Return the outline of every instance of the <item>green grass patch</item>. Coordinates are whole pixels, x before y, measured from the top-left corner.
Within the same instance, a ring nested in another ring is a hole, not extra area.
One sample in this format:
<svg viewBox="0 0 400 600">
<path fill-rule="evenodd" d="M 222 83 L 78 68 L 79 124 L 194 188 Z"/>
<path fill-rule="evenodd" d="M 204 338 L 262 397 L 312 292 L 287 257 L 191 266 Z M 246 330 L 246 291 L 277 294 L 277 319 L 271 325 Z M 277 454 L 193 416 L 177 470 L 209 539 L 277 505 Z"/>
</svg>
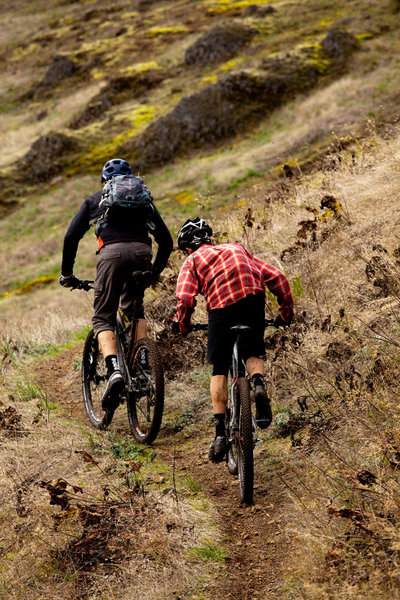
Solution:
<svg viewBox="0 0 400 600">
<path fill-rule="evenodd" d="M 76 346 L 76 344 L 81 342 L 85 340 L 88 334 L 91 329 L 90 325 L 84 327 L 80 330 L 76 332 L 71 332 L 67 341 L 63 344 L 58 346 L 54 345 L 45 345 L 37 347 L 38 353 L 43 354 L 54 356 L 64 351 L 72 348 Z"/>
<path fill-rule="evenodd" d="M 208 401 L 208 398 L 204 397 L 199 399 L 192 398 L 189 402 L 189 406 L 184 410 L 174 417 L 164 421 L 164 427 L 168 429 L 169 428 L 176 432 L 181 430 L 185 427 L 191 424 L 195 421 L 197 411 Z"/>
<path fill-rule="evenodd" d="M 244 182 L 253 177 L 261 177 L 262 175 L 250 167 L 245 174 L 234 181 L 230 184 L 229 183 L 228 188 L 229 190 L 236 189 L 238 188 L 240 184 Z"/>
<path fill-rule="evenodd" d="M 202 488 L 200 484 L 194 479 L 192 475 L 188 474 L 184 479 L 183 482 L 185 487 L 190 490 L 193 494 L 196 494 L 201 491 Z"/>
<path fill-rule="evenodd" d="M 222 562 L 226 561 L 229 557 L 223 548 L 209 541 L 205 541 L 204 545 L 199 546 L 195 546 L 191 548 L 187 551 L 187 555 L 193 560 L 198 561 L 203 561 Z"/>
<path fill-rule="evenodd" d="M 158 454 L 153 450 L 144 445 L 132 442 L 129 438 L 117 435 L 115 440 L 110 447 L 110 451 L 114 457 L 124 460 L 133 460 L 148 463 L 153 461 Z"/>
</svg>

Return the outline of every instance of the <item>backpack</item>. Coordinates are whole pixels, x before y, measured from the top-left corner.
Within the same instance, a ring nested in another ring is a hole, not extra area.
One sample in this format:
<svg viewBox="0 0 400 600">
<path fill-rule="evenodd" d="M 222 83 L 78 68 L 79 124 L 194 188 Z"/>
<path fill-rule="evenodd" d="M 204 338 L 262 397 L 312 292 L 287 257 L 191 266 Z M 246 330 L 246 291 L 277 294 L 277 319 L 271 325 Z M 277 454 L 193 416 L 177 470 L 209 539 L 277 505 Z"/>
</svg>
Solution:
<svg viewBox="0 0 400 600">
<path fill-rule="evenodd" d="M 103 187 L 99 208 L 101 215 L 96 224 L 96 235 L 98 236 L 103 228 L 109 223 L 117 226 L 120 224 L 126 226 L 130 222 L 143 223 L 143 226 L 151 226 L 151 219 L 154 212 L 153 199 L 148 189 L 144 184 L 142 178 L 130 175 L 115 175 Z"/>
</svg>

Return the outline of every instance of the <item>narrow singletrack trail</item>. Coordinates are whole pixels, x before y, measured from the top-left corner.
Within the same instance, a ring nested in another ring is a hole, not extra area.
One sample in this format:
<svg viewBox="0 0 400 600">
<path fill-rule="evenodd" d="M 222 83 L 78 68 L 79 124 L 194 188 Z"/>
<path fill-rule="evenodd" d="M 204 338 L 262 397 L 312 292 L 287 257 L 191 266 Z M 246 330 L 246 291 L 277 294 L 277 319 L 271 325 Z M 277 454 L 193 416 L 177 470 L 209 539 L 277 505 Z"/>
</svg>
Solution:
<svg viewBox="0 0 400 600">
<path fill-rule="evenodd" d="M 209 598 L 224 597 L 233 600 L 252 600 L 283 599 L 282 589 L 290 564 L 291 543 L 286 532 L 287 491 L 281 479 L 274 476 L 274 461 L 268 460 L 268 450 L 261 444 L 255 450 L 255 483 L 254 504 L 250 506 L 240 504 L 237 478 L 230 475 L 225 464 L 212 465 L 207 459 L 208 449 L 213 433 L 209 418 L 211 406 L 203 406 L 198 417 L 201 425 L 190 427 L 190 435 L 184 430 L 171 434 L 160 432 L 160 437 L 153 445 L 159 459 L 174 468 L 178 474 L 189 475 L 200 485 L 202 491 L 215 507 L 217 524 L 222 536 L 221 544 L 228 557 L 221 565 L 221 573 L 213 589 L 208 590 Z M 45 359 L 36 363 L 34 376 L 37 382 L 45 391 L 49 400 L 56 402 L 69 417 L 88 423 L 83 406 L 79 365 L 76 360 L 80 355 L 80 348 L 74 348 L 52 358 Z M 129 435 L 127 418 L 124 414 L 124 426 L 112 422 L 110 429 Z"/>
</svg>

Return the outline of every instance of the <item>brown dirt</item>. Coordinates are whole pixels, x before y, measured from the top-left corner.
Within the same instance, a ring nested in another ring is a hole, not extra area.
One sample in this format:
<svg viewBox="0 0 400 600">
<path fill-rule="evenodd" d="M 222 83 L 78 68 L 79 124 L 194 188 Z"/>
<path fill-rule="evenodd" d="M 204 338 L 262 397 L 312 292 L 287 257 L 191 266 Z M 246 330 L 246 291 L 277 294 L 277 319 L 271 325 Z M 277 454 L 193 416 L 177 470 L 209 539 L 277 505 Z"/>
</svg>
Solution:
<svg viewBox="0 0 400 600">
<path fill-rule="evenodd" d="M 290 553 L 292 549 L 290 540 L 285 534 L 285 491 L 283 482 L 275 479 L 265 466 L 263 459 L 267 450 L 257 447 L 255 455 L 255 490 L 253 506 L 240 505 L 237 478 L 230 475 L 225 465 L 212 465 L 207 460 L 208 447 L 212 434 L 212 427 L 209 422 L 210 408 L 205 405 L 196 417 L 196 423 L 174 434 L 162 435 L 154 444 L 159 459 L 170 465 L 174 462 L 176 471 L 182 474 L 189 473 L 200 486 L 215 507 L 217 514 L 217 524 L 222 534 L 222 546 L 229 557 L 221 568 L 221 575 L 218 579 L 213 590 L 208 589 L 209 598 L 224 597 L 234 600 L 248 600 L 282 598 L 282 587 Z M 73 361 L 80 356 L 81 347 L 64 352 L 56 357 L 43 360 L 37 365 L 35 375 L 37 382 L 45 391 L 49 399 L 56 402 L 75 418 L 87 422 L 82 400 L 79 369 L 73 369 Z M 117 427 L 113 422 L 109 429 Z"/>
</svg>

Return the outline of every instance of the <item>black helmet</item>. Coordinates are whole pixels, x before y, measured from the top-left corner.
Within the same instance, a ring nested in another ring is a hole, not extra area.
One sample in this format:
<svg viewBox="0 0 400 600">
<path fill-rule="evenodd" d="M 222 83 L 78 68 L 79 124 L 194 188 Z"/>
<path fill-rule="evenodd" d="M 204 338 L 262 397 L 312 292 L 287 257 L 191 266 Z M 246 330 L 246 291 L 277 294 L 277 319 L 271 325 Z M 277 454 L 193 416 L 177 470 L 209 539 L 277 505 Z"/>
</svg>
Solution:
<svg viewBox="0 0 400 600">
<path fill-rule="evenodd" d="M 212 229 L 206 223 L 204 219 L 196 218 L 187 220 L 178 232 L 177 239 L 177 243 L 179 248 L 184 251 L 188 248 L 195 250 L 203 244 L 211 244 Z"/>
<path fill-rule="evenodd" d="M 126 161 L 122 159 L 117 158 L 109 161 L 105 164 L 102 170 L 101 179 L 102 184 L 107 181 L 115 175 L 132 175 L 132 170 L 130 166 Z"/>
</svg>

